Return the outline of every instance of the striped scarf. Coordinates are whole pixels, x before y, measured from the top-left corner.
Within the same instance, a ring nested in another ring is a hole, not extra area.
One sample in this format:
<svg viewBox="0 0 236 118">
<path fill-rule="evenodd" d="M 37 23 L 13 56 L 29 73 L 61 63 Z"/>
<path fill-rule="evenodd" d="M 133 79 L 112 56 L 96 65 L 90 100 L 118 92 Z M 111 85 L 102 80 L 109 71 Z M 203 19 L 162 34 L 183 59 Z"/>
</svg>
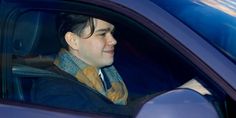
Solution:
<svg viewBox="0 0 236 118">
<path fill-rule="evenodd" d="M 102 68 L 108 79 L 111 84 L 111 88 L 110 88 L 107 90 L 104 89 L 102 81 L 99 76 L 97 68 L 96 68 L 85 63 L 70 53 L 66 50 L 65 49 L 61 49 L 61 50 L 58 54 L 54 62 L 54 64 L 60 68 L 62 70 L 72 75 L 73 76 L 79 81 L 84 84 L 100 93 L 106 97 L 110 100 L 115 104 L 124 105 L 126 105 L 127 101 L 128 93 L 127 89 L 122 79 L 118 73 L 114 66 L 111 66 Z"/>
</svg>

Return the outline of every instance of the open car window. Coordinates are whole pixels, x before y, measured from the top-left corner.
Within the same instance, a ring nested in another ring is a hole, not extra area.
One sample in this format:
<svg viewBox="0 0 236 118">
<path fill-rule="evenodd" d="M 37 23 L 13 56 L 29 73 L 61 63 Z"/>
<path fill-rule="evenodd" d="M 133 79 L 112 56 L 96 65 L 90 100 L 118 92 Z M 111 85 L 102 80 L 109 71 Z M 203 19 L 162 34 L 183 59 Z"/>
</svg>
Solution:
<svg viewBox="0 0 236 118">
<path fill-rule="evenodd" d="M 59 74 L 48 70 L 48 67 L 52 66 L 54 59 L 61 47 L 58 37 L 56 25 L 56 15 L 63 11 L 72 13 L 89 15 L 106 20 L 114 24 L 116 28 L 114 34 L 114 36 L 117 40 L 115 59 L 114 65 L 117 69 L 127 87 L 129 93 L 128 102 L 128 107 L 116 106 L 114 104 L 114 109 L 120 109 L 116 111 L 96 111 L 97 114 L 109 114 L 126 117 L 135 116 L 137 112 L 145 102 L 156 96 L 179 87 L 186 88 L 185 84 L 189 82 L 196 81 L 204 88 L 208 91 L 202 94 L 215 108 L 220 116 L 225 117 L 225 105 L 226 100 L 224 94 L 221 90 L 210 78 L 200 70 L 179 52 L 164 40 L 164 38 L 156 34 L 147 27 L 143 26 L 142 23 L 138 22 L 133 19 L 109 10 L 95 7 L 94 9 L 90 6 L 91 10 L 99 12 L 98 15 L 90 12 L 80 12 L 76 10 L 66 11 L 55 9 L 48 10 L 28 8 L 28 9 L 23 8 L 19 11 L 15 12 L 16 15 L 12 16 L 13 24 L 9 20 L 8 22 L 13 30 L 9 30 L 13 35 L 9 36 L 10 52 L 10 72 L 7 78 L 7 93 L 5 99 L 31 104 L 53 108 L 68 109 L 83 112 L 94 113 L 94 111 L 58 106 L 55 103 L 53 106 L 42 104 L 32 102 L 32 87 L 34 87 L 34 81 L 41 77 L 64 78 Z M 103 99 L 103 96 L 93 93 L 91 93 L 94 98 Z M 121 109 L 131 109 L 130 111 L 122 112 L 118 111 Z M 101 15 L 100 11 L 106 11 L 107 16 Z M 86 87 L 83 87 L 87 93 Z"/>
</svg>

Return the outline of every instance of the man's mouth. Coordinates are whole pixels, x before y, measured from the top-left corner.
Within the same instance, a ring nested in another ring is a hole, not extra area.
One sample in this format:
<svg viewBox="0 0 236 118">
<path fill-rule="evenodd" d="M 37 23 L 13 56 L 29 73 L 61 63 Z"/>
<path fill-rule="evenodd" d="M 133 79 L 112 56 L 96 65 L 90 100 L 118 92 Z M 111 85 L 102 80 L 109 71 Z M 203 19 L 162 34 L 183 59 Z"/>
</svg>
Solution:
<svg viewBox="0 0 236 118">
<path fill-rule="evenodd" d="M 111 50 L 104 50 L 103 52 L 111 54 L 114 54 L 114 49 L 109 49 Z"/>
<path fill-rule="evenodd" d="M 114 50 L 105 50 L 107 51 L 103 51 L 106 53 L 114 53 Z"/>
</svg>

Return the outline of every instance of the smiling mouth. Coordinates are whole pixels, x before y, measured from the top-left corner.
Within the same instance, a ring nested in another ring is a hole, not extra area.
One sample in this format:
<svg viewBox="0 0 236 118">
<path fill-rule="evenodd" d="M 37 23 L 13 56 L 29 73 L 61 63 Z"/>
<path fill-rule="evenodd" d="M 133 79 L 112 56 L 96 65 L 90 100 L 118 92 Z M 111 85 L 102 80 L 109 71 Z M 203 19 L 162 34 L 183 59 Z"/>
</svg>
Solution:
<svg viewBox="0 0 236 118">
<path fill-rule="evenodd" d="M 110 50 L 106 50 L 102 52 L 105 52 L 103 53 L 114 54 L 114 49 Z"/>
<path fill-rule="evenodd" d="M 106 50 L 108 51 L 103 51 L 106 53 L 114 53 L 114 50 Z"/>
</svg>

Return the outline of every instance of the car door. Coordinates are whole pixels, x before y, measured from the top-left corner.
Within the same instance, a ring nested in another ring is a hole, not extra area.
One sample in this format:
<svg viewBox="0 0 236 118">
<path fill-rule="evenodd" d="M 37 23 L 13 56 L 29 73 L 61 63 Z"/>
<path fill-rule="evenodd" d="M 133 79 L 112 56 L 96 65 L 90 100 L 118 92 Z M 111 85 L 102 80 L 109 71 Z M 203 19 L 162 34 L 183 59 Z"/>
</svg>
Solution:
<svg viewBox="0 0 236 118">
<path fill-rule="evenodd" d="M 117 29 L 114 35 L 118 39 L 117 50 L 115 57 L 116 60 L 114 64 L 118 70 L 125 82 L 129 91 L 131 102 L 142 99 L 136 103 L 134 110 L 139 110 L 144 102 L 146 102 L 154 96 L 157 96 L 164 91 L 168 91 L 177 88 L 183 84 L 194 78 L 198 80 L 207 90 L 211 92 L 211 96 L 207 94 L 201 95 L 206 97 L 214 106 L 220 116 L 225 117 L 233 116 L 233 110 L 228 113 L 228 109 L 231 110 L 235 106 L 225 106 L 225 101 L 229 104 L 235 101 L 231 98 L 233 94 L 229 94 L 229 89 L 224 89 L 225 85 L 219 85 L 219 81 L 212 80 L 216 73 L 210 73 L 214 70 L 208 70 L 209 68 L 199 58 L 184 45 L 180 43 L 181 39 L 189 38 L 190 41 L 200 37 L 183 24 L 166 12 L 162 10 L 157 6 L 148 1 L 142 1 L 134 4 L 132 1 L 101 1 L 97 0 L 91 1 L 28 1 L 23 2 L 11 0 L 4 2 L 3 22 L 4 26 L 0 28 L 5 30 L 0 32 L 3 41 L 2 50 L 2 100 L 7 101 L 23 102 L 27 107 L 39 109 L 43 107 L 44 110 L 48 110 L 56 111 L 58 108 L 31 103 L 30 101 L 25 101 L 21 98 L 30 95 L 31 82 L 26 82 L 22 87 L 21 78 L 26 79 L 43 74 L 53 75 L 51 72 L 44 71 L 44 67 L 51 62 L 53 57 L 61 46 L 56 41 L 57 36 L 53 28 L 54 24 L 54 15 L 60 11 L 90 15 L 96 17 L 107 20 L 115 24 Z M 115 117 L 128 117 L 118 113 L 95 113 L 101 115 L 108 114 Z M 138 112 L 133 112 L 131 117 L 135 116 Z M 181 31 L 175 30 L 179 28 L 183 29 Z M 154 12 L 149 10 L 155 10 L 155 15 Z"/>
</svg>

